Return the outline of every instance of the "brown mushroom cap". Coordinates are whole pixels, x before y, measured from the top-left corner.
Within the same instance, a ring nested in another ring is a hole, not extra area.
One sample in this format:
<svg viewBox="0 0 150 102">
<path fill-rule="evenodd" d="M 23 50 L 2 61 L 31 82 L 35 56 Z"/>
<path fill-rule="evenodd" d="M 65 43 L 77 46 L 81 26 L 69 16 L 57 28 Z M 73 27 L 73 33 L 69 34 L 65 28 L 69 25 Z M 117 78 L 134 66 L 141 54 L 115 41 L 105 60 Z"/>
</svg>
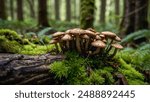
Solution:
<svg viewBox="0 0 150 102">
<path fill-rule="evenodd" d="M 85 32 L 88 36 L 95 37 L 96 37 L 96 33 L 93 32 L 88 30 L 85 30 Z"/>
<path fill-rule="evenodd" d="M 99 36 L 102 38 L 105 38 L 105 35 L 100 34 Z"/>
<path fill-rule="evenodd" d="M 50 41 L 50 44 L 54 44 L 58 43 L 58 41 L 53 39 Z"/>
<path fill-rule="evenodd" d="M 118 49 L 123 49 L 123 46 L 117 43 L 113 44 L 110 45 Z"/>
<path fill-rule="evenodd" d="M 85 39 L 89 39 L 90 37 L 88 35 L 84 34 L 85 35 L 81 35 L 81 38 Z"/>
<path fill-rule="evenodd" d="M 112 32 L 108 31 L 104 31 L 100 33 L 106 36 L 106 37 L 115 38 L 116 36 L 116 34 Z"/>
<path fill-rule="evenodd" d="M 121 39 L 121 38 L 117 36 L 116 36 L 114 40 L 119 41 L 120 43 Z"/>
<path fill-rule="evenodd" d="M 86 29 L 92 32 L 96 33 L 96 31 L 94 29 L 90 28 Z"/>
<path fill-rule="evenodd" d="M 76 35 L 85 34 L 85 31 L 82 29 L 78 28 L 74 28 L 74 29 L 67 30 L 66 32 L 67 34 L 71 34 Z"/>
<path fill-rule="evenodd" d="M 57 32 L 53 34 L 52 37 L 55 38 L 53 37 L 58 37 L 66 34 L 65 33 L 65 32 Z"/>
<path fill-rule="evenodd" d="M 98 40 L 101 40 L 101 37 L 98 35 L 97 34 L 95 38 Z"/>
<path fill-rule="evenodd" d="M 67 34 L 65 35 L 60 39 L 64 41 L 72 40 L 72 39 L 71 35 Z"/>
<path fill-rule="evenodd" d="M 91 45 L 95 47 L 105 48 L 106 44 L 100 40 L 98 40 L 91 43 Z"/>
</svg>

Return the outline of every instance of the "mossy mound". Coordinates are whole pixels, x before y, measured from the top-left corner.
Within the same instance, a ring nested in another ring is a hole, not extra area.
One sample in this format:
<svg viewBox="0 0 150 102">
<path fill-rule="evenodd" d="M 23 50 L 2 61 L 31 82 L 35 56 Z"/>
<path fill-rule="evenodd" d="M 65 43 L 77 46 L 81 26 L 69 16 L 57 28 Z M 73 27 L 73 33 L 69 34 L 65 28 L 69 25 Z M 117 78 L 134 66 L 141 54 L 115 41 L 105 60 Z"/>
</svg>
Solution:
<svg viewBox="0 0 150 102">
<path fill-rule="evenodd" d="M 67 56 L 65 60 L 63 61 L 54 62 L 54 63 L 50 65 L 50 73 L 53 73 L 58 82 L 56 83 L 61 84 L 82 84 L 91 85 L 95 84 L 100 85 L 114 85 L 119 80 L 115 77 L 117 77 L 117 74 L 122 74 L 127 80 L 128 84 L 132 85 L 139 84 L 145 84 L 143 75 L 137 71 L 130 65 L 126 63 L 123 59 L 119 58 L 111 60 L 106 61 L 101 59 L 102 60 L 98 59 L 86 58 L 82 57 L 76 53 L 70 52 L 69 52 L 65 55 Z"/>
<path fill-rule="evenodd" d="M 0 29 L 0 36 L 3 36 L 7 39 L 11 41 L 15 41 L 14 40 L 18 42 L 18 43 L 22 43 L 22 41 L 20 35 L 16 32 L 12 30 L 8 29 Z"/>
<path fill-rule="evenodd" d="M 17 53 L 21 54 L 34 55 L 44 54 L 49 52 L 54 46 L 52 45 L 42 45 L 34 44 L 27 39 L 26 38 L 22 39 L 15 31 L 7 29 L 1 29 L 0 32 L 0 52 L 7 53 Z M 46 40 L 47 42 L 49 41 L 47 40 Z"/>
</svg>

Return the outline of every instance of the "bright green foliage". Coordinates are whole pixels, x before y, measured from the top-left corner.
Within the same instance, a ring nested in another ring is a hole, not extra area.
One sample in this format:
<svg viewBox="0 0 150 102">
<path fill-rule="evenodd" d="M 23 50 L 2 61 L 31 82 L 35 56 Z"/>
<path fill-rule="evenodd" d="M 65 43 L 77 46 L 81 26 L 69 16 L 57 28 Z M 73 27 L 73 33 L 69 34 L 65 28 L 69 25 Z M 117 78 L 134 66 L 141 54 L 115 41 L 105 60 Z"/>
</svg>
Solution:
<svg viewBox="0 0 150 102">
<path fill-rule="evenodd" d="M 144 46 L 140 47 L 136 50 L 135 49 L 127 48 L 119 53 L 118 56 L 122 56 L 120 57 L 124 59 L 122 60 L 124 60 L 128 63 L 132 64 L 137 70 L 150 70 L 150 44 L 145 44 Z"/>
<path fill-rule="evenodd" d="M 119 72 L 123 73 L 123 76 L 124 74 L 127 79 L 128 83 L 133 85 L 136 84 L 144 84 L 144 76 L 142 74 L 135 70 L 135 68 L 134 68 L 129 64 L 127 64 L 124 60 L 120 58 L 118 61 L 119 61 L 120 65 L 120 67 Z"/>
<path fill-rule="evenodd" d="M 24 45 L 20 52 L 20 54 L 34 55 L 39 55 L 47 53 L 52 50 L 54 46 L 52 45 L 40 45 L 30 44 L 28 45 Z"/>
<path fill-rule="evenodd" d="M 21 39 L 21 38 L 15 31 L 7 29 L 0 29 L 0 36 L 5 36 L 5 38 L 11 41 L 14 40 L 20 43 L 22 42 Z"/>
<path fill-rule="evenodd" d="M 98 60 L 95 64 L 95 60 L 87 58 L 86 59 L 82 57 L 75 53 L 68 52 L 66 55 L 67 57 L 66 59 L 60 62 L 54 62 L 54 63 L 50 65 L 50 72 L 54 73 L 57 81 L 62 83 L 58 83 L 60 84 L 86 84 L 91 85 L 95 84 L 100 85 L 114 85 L 117 80 L 115 79 L 115 75 L 118 73 L 122 73 L 127 79 L 129 84 L 145 84 L 144 81 L 144 77 L 129 64 L 128 64 L 122 59 L 120 57 L 118 61 L 113 60 L 111 63 L 115 63 L 117 62 L 119 66 L 116 68 L 110 65 L 109 64 L 108 66 L 106 61 L 105 64 L 107 65 L 102 64 L 103 60 Z M 90 67 L 91 68 L 90 73 L 88 73 L 87 68 L 88 67 Z M 98 65 L 95 65 L 96 64 Z"/>
<path fill-rule="evenodd" d="M 80 21 L 80 27 L 85 29 L 89 28 L 93 28 L 94 16 L 95 2 L 95 0 L 81 0 L 80 5 L 80 16 L 81 14 L 80 18 L 81 16 Z"/>
<path fill-rule="evenodd" d="M 19 53 L 22 47 L 20 43 L 22 43 L 22 41 L 19 35 L 14 31 L 7 29 L 1 29 L 0 32 L 0 52 L 4 52 L 15 53 Z"/>
<path fill-rule="evenodd" d="M 30 55 L 36 55 L 48 53 L 50 51 L 51 51 L 54 46 L 55 45 L 38 45 L 31 43 L 27 38 L 23 38 L 23 40 L 15 31 L 7 29 L 1 29 L 0 32 L 0 52 L 11 53 L 27 54 Z M 48 43 L 49 38 L 48 40 L 46 37 L 44 41 Z"/>
<path fill-rule="evenodd" d="M 21 45 L 17 42 L 15 41 L 11 41 L 7 40 L 4 36 L 0 36 L 0 52 L 4 52 L 15 53 L 19 53 L 21 49 Z"/>
</svg>

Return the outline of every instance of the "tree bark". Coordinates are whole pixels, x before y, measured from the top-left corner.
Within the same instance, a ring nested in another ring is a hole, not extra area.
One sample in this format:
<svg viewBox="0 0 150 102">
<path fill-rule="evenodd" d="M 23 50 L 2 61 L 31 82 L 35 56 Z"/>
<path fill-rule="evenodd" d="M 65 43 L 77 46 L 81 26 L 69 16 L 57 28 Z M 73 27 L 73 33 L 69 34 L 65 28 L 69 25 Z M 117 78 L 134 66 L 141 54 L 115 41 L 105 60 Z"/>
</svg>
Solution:
<svg viewBox="0 0 150 102">
<path fill-rule="evenodd" d="M 100 23 L 105 24 L 105 16 L 106 8 L 106 4 L 107 0 L 99 0 L 101 1 L 100 4 Z"/>
<path fill-rule="evenodd" d="M 147 17 L 148 13 L 148 0 L 124 0 L 124 13 L 122 21 L 120 27 L 120 31 L 122 32 L 120 32 L 123 36 L 135 31 L 142 29 L 147 29 L 148 27 L 148 21 L 147 19 L 148 15 Z"/>
<path fill-rule="evenodd" d="M 17 18 L 19 21 L 23 21 L 24 17 L 23 19 L 23 0 L 17 0 Z"/>
<path fill-rule="evenodd" d="M 47 0 L 38 0 L 38 9 L 39 7 L 38 12 L 38 22 L 40 27 L 49 27 L 50 26 L 48 22 L 48 18 L 47 9 Z"/>
<path fill-rule="evenodd" d="M 64 56 L 60 55 L 56 55 L 56 56 L 48 54 L 39 56 L 29 56 L 25 55 L 11 54 L 0 54 L 0 84 L 56 84 L 56 82 L 54 78 L 52 73 L 48 72 L 50 71 L 50 69 L 49 65 L 55 61 L 59 61 L 64 59 Z"/>
<path fill-rule="evenodd" d="M 6 11 L 5 0 L 0 0 L 0 19 L 6 20 L 7 16 L 6 18 Z"/>
<path fill-rule="evenodd" d="M 14 18 L 14 1 L 13 0 L 9 0 L 10 4 L 9 2 L 10 6 L 10 10 L 11 20 L 15 19 Z"/>
<path fill-rule="evenodd" d="M 115 0 L 115 17 L 116 15 L 115 21 L 117 26 L 119 23 L 119 21 L 118 17 L 120 14 L 120 10 L 119 12 L 120 8 L 120 0 Z"/>
<path fill-rule="evenodd" d="M 135 31 L 141 29 L 148 29 L 148 18 L 147 20 L 148 14 L 148 0 L 136 0 L 135 6 L 135 10 L 138 10 L 139 8 L 143 8 L 139 11 L 135 12 L 135 29 L 134 27 Z"/>
<path fill-rule="evenodd" d="M 84 29 L 89 28 L 93 28 L 94 27 L 93 22 L 94 24 L 94 18 L 95 4 L 95 0 L 81 0 L 80 3 L 80 27 Z"/>
<path fill-rule="evenodd" d="M 66 21 L 71 21 L 71 1 L 70 0 L 66 0 Z"/>
<path fill-rule="evenodd" d="M 60 0 L 55 0 L 54 4 L 55 6 L 55 18 L 56 20 L 60 20 Z"/>
<path fill-rule="evenodd" d="M 34 9 L 35 5 L 35 1 L 33 0 L 27 0 L 28 3 L 30 8 L 30 14 L 31 18 L 35 19 L 35 10 Z"/>
</svg>

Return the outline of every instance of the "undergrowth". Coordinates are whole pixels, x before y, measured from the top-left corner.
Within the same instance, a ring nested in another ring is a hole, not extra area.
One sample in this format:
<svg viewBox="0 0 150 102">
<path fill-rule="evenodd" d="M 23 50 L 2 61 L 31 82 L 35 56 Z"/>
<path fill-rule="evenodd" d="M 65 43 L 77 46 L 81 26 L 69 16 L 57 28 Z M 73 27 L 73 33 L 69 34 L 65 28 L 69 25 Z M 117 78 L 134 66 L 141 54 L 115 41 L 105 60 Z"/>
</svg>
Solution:
<svg viewBox="0 0 150 102">
<path fill-rule="evenodd" d="M 116 79 L 116 75 L 119 73 L 123 74 L 126 78 L 128 82 L 128 84 L 145 84 L 143 75 L 137 71 L 130 65 L 125 62 L 122 58 L 118 58 L 113 60 L 108 61 L 100 60 L 89 58 L 84 58 L 79 55 L 76 53 L 72 52 L 68 52 L 67 54 L 66 52 L 66 59 L 62 61 L 54 62 L 54 63 L 50 65 L 50 72 L 56 75 L 55 76 L 56 81 L 58 81 L 58 84 L 82 84 L 91 85 L 95 84 L 100 85 L 111 85 L 115 84 L 118 79 Z"/>
</svg>

